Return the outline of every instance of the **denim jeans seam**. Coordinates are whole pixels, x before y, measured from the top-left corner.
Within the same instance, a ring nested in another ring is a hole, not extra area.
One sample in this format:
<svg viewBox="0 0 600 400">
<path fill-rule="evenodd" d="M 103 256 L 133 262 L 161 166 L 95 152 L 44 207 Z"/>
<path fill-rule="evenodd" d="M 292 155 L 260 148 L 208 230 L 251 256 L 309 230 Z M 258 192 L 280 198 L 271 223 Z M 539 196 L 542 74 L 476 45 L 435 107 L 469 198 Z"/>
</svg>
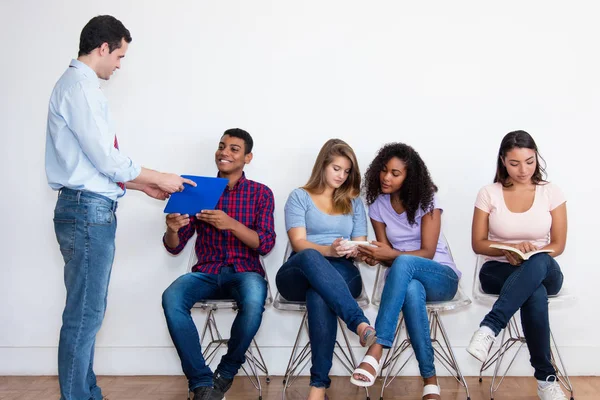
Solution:
<svg viewBox="0 0 600 400">
<path fill-rule="evenodd" d="M 85 265 L 84 271 L 85 271 L 84 287 L 82 307 L 82 315 L 81 319 L 75 339 L 74 349 L 74 353 L 77 353 L 76 350 L 78 348 L 81 336 L 82 331 L 85 324 L 86 317 L 85 310 L 87 302 L 88 277 L 89 269 L 89 259 L 88 255 L 89 239 L 89 235 L 87 223 L 85 221 L 85 237 L 84 256 L 83 265 Z M 74 377 L 74 373 L 75 369 L 74 365 L 77 357 L 73 357 L 71 366 L 69 370 L 68 387 L 68 391 L 69 395 L 72 393 L 72 389 Z"/>
</svg>

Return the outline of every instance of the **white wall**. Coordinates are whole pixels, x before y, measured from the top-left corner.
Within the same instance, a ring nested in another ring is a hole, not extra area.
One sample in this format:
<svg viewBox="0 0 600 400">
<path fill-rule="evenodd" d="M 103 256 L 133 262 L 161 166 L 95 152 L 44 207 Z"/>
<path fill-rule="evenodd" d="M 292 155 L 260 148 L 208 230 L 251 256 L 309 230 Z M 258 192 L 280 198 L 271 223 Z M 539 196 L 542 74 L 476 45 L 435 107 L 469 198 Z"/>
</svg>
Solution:
<svg viewBox="0 0 600 400">
<path fill-rule="evenodd" d="M 55 374 L 57 345 L 64 295 L 61 259 L 53 233 L 52 214 L 56 196 L 46 184 L 43 161 L 47 104 L 54 83 L 76 55 L 80 30 L 91 17 L 105 12 L 117 16 L 132 31 L 133 41 L 121 69 L 104 87 L 116 120 L 122 150 L 147 167 L 182 173 L 214 175 L 213 153 L 221 133 L 232 126 L 247 129 L 255 139 L 254 161 L 246 170 L 248 177 L 269 184 L 276 196 L 277 246 L 266 261 L 273 288 L 286 240 L 282 210 L 289 191 L 306 182 L 318 149 L 326 139 L 338 136 L 354 146 L 363 172 L 382 143 L 402 140 L 416 147 L 430 168 L 445 203 L 444 226 L 457 262 L 464 273 L 463 285 L 470 295 L 475 258 L 470 247 L 471 216 L 477 189 L 490 182 L 494 172 L 495 154 L 504 133 L 521 128 L 533 134 L 548 164 L 549 179 L 561 186 L 568 198 L 569 236 L 567 251 L 560 258 L 568 286 L 578 294 L 577 305 L 551 312 L 552 325 L 571 374 L 598 374 L 598 336 L 597 289 L 600 276 L 595 248 L 599 221 L 595 201 L 600 195 L 595 163 L 600 85 L 597 16 L 600 9 L 596 2 L 506 1 L 502 2 L 296 1 L 80 1 L 5 0 L 0 3 L 0 39 L 3 56 L 0 65 L 0 114 L 3 224 L 0 245 L 0 374 Z M 181 370 L 166 327 L 160 304 L 161 292 L 186 269 L 188 252 L 174 259 L 160 245 L 164 227 L 163 204 L 130 192 L 119 206 L 117 248 L 106 318 L 97 340 L 96 371 L 101 374 L 180 374 Z M 258 338 L 273 374 L 283 374 L 300 316 L 268 309 Z M 474 305 L 444 318 L 464 373 L 475 376 L 479 365 L 463 350 L 487 307 Z M 531 374 L 525 355 L 513 371 L 517 374 Z M 374 270 L 362 270 L 370 294 Z M 226 328 L 234 315 L 225 311 L 218 317 Z M 374 319 L 377 309 L 370 307 L 367 315 Z M 202 323 L 204 315 L 198 311 L 196 320 Z M 415 362 L 408 373 L 417 374 Z"/>
</svg>

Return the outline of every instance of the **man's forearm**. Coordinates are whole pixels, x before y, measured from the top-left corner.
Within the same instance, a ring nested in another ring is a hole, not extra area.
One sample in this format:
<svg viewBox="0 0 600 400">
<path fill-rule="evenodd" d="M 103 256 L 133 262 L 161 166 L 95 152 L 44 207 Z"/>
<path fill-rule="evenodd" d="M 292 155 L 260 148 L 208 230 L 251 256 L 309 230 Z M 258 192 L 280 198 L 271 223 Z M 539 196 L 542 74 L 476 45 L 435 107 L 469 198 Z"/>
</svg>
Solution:
<svg viewBox="0 0 600 400">
<path fill-rule="evenodd" d="M 160 180 L 162 173 L 154 170 L 143 167 L 141 167 L 141 172 L 136 178 L 131 181 L 127 182 L 127 184 L 131 184 L 138 185 L 142 187 L 146 185 L 156 185 Z M 138 191 L 142 189 L 131 188 Z"/>
<path fill-rule="evenodd" d="M 238 221 L 237 220 L 235 226 L 231 229 L 231 233 L 235 236 L 247 246 L 255 250 L 260 246 L 260 240 L 257 232 L 247 227 L 243 224 Z"/>
<path fill-rule="evenodd" d="M 168 229 L 167 228 L 165 235 L 165 242 L 167 246 L 173 249 L 179 246 L 180 242 L 179 237 L 177 232 L 173 232 Z"/>
<path fill-rule="evenodd" d="M 146 185 L 144 184 L 136 183 L 133 181 L 128 181 L 130 182 L 126 182 L 125 185 L 127 189 L 134 190 L 143 191 L 143 190 Z"/>
</svg>

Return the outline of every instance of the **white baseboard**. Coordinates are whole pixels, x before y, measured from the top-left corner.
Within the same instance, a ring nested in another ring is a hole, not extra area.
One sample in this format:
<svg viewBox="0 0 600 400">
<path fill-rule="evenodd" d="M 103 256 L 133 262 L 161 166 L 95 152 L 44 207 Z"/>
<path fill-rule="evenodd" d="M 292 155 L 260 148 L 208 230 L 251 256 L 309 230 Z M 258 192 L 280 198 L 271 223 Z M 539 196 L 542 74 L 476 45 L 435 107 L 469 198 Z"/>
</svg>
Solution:
<svg viewBox="0 0 600 400">
<path fill-rule="evenodd" d="M 178 357 L 173 347 L 97 347 L 95 357 L 95 370 L 98 375 L 181 375 L 182 372 Z M 0 375 L 57 375 L 57 347 L 0 347 Z M 600 347 L 573 347 L 560 347 L 561 354 L 566 365 L 568 373 L 572 376 L 600 375 L 600 368 L 597 362 L 600 357 Z M 271 376 L 280 376 L 284 374 L 292 347 L 274 347 L 260 346 Z M 455 347 L 454 351 L 460 367 L 465 376 L 475 376 L 479 374 L 480 363 L 469 355 L 463 347 Z M 529 354 L 525 347 L 510 371 L 510 376 L 532 376 L 532 369 L 528 363 Z M 402 375 L 411 376 L 419 375 L 416 360 L 411 360 Z M 335 359 L 331 375 L 348 375 Z M 437 374 L 442 377 L 449 373 L 436 361 Z M 358 360 L 364 353 L 364 349 L 357 347 L 353 351 Z M 210 366 L 216 366 L 219 356 Z M 484 375 L 490 375 L 493 371 L 489 369 Z M 310 365 L 304 371 L 305 376 L 309 371 Z"/>
</svg>

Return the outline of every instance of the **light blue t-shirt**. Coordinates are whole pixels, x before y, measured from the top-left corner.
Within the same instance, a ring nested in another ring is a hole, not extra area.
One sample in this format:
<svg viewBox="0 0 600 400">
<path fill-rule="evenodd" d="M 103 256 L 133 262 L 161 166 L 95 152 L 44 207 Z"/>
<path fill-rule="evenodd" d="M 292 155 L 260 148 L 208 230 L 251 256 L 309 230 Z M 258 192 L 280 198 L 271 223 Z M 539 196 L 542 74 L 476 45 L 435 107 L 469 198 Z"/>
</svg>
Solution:
<svg viewBox="0 0 600 400">
<path fill-rule="evenodd" d="M 361 199 L 357 198 L 352 200 L 352 206 L 353 210 L 351 214 L 339 215 L 330 215 L 323 212 L 317 208 L 306 190 L 299 188 L 291 192 L 284 207 L 285 215 L 286 232 L 295 227 L 302 227 L 306 228 L 307 236 L 307 240 L 319 245 L 331 245 L 338 238 L 342 237 L 346 239 L 367 236 L 367 222 L 365 209 Z"/>
<path fill-rule="evenodd" d="M 421 220 L 425 213 L 420 207 L 415 214 L 415 225 L 411 226 L 408 220 L 406 211 L 399 215 L 392 207 L 389 194 L 381 194 L 373 203 L 369 208 L 369 217 L 374 220 L 385 224 L 386 235 L 393 248 L 400 251 L 415 251 L 421 249 Z M 457 268 L 441 233 L 441 231 L 433 260 L 441 264 L 448 266 L 454 270 L 460 279 L 461 273 Z M 437 196 L 434 196 L 433 208 L 443 210 L 438 201 Z"/>
</svg>

